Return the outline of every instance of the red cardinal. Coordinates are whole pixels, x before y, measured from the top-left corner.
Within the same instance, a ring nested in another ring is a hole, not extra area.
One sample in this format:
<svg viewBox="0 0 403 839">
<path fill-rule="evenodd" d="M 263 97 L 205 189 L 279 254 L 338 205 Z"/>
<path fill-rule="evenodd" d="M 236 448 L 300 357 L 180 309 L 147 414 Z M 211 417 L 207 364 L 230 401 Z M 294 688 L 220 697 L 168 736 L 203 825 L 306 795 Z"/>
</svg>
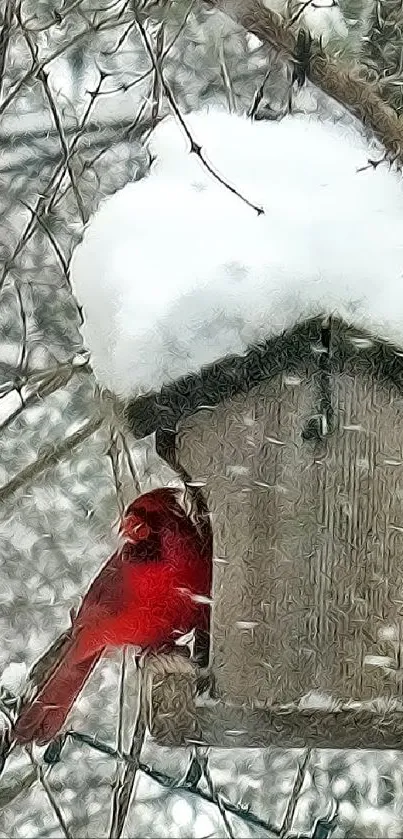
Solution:
<svg viewBox="0 0 403 839">
<path fill-rule="evenodd" d="M 175 637 L 186 633 L 195 627 L 207 632 L 209 624 L 209 607 L 212 567 L 212 542 L 209 522 L 203 518 L 195 525 L 181 504 L 181 491 L 164 487 L 140 496 L 126 509 L 120 528 L 124 544 L 105 564 L 85 595 L 80 609 L 72 621 L 72 628 L 54 644 L 50 651 L 57 654 L 40 685 L 36 696 L 23 707 L 16 721 L 13 733 L 14 740 L 20 743 L 35 742 L 46 744 L 58 734 L 72 706 L 97 662 L 107 647 L 135 646 L 141 648 L 159 649 L 175 642 Z M 43 668 L 41 662 L 49 658 L 48 652 L 35 668 L 38 674 Z"/>
</svg>

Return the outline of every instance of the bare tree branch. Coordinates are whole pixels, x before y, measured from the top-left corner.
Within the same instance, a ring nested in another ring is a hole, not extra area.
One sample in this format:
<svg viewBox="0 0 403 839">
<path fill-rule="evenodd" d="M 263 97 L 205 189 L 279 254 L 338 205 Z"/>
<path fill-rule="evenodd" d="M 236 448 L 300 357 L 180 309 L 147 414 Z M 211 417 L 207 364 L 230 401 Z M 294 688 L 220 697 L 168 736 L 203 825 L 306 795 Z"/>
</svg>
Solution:
<svg viewBox="0 0 403 839">
<path fill-rule="evenodd" d="M 281 839 L 287 839 L 288 836 L 291 830 L 299 798 L 305 778 L 307 767 L 312 755 L 312 749 L 307 749 L 303 757 L 302 761 L 298 764 L 295 782 L 292 791 L 279 835 Z"/>
<path fill-rule="evenodd" d="M 184 778 L 178 779 L 167 774 L 153 769 L 147 764 L 141 761 L 134 764 L 145 775 L 166 789 L 189 793 L 211 804 L 217 804 L 216 795 L 211 796 L 211 791 L 206 792 L 198 787 L 201 774 L 194 775 L 192 768 L 194 762 L 193 757 Z M 246 824 L 271 832 L 276 836 L 280 836 L 280 830 L 241 806 L 232 803 L 220 796 L 221 803 L 225 810 L 236 816 Z M 76 742 L 80 742 L 102 753 L 131 765 L 132 759 L 129 754 L 123 753 L 119 754 L 116 750 L 94 737 L 70 729 L 66 734 Z"/>
<path fill-rule="evenodd" d="M 53 445 L 48 448 L 43 455 L 31 464 L 21 471 L 7 483 L 0 487 L 0 502 L 3 502 L 26 484 L 31 482 L 41 474 L 47 468 L 58 463 L 71 453 L 74 449 L 91 436 L 100 428 L 103 422 L 103 418 L 96 416 L 85 424 L 81 429 L 65 439 L 57 446 Z"/>
<path fill-rule="evenodd" d="M 157 72 L 154 69 L 154 78 L 152 87 L 151 102 L 151 118 L 152 130 L 157 124 L 162 102 L 163 91 L 160 78 Z M 164 24 L 162 23 L 159 27 L 156 39 L 156 49 L 155 56 L 157 64 L 161 62 L 164 49 Z"/>
<path fill-rule="evenodd" d="M 38 224 L 43 230 L 47 236 L 60 262 L 68 287 L 71 288 L 71 284 L 69 272 L 69 267 L 67 262 L 56 239 L 41 215 L 37 211 L 36 209 L 30 207 L 30 205 L 20 199 L 22 204 L 28 209 L 32 216 L 37 220 Z"/>
<path fill-rule="evenodd" d="M 112 804 L 111 823 L 109 834 L 110 839 L 120 839 L 124 828 L 134 787 L 135 782 L 140 765 L 140 756 L 146 732 L 145 705 L 143 697 L 144 681 L 142 669 L 138 669 L 138 697 L 137 714 L 135 722 L 131 746 L 129 754 L 130 762 L 126 763 L 122 776 L 119 778 L 114 791 Z"/>
<path fill-rule="evenodd" d="M 6 63 L 12 25 L 14 8 L 14 0 L 6 0 L 4 11 L 3 24 L 0 33 L 0 99 L 1 97 L 4 80 L 4 74 Z"/>
<path fill-rule="evenodd" d="M 226 837 L 229 839 L 234 839 L 234 835 L 224 802 L 220 794 L 216 791 L 212 780 L 208 763 L 208 749 L 205 753 L 196 746 L 194 749 L 194 758 L 198 761 L 203 775 L 206 781 L 207 787 L 212 800 L 218 807 L 223 823 Z"/>
<path fill-rule="evenodd" d="M 14 285 L 20 311 L 21 329 L 21 352 L 19 361 L 17 367 L 17 375 L 19 378 L 24 376 L 26 369 L 27 354 L 28 350 L 27 343 L 27 339 L 28 335 L 27 330 L 27 319 L 22 297 L 19 281 L 15 280 Z"/>
<path fill-rule="evenodd" d="M 23 75 L 0 105 L 0 114 L 1 116 L 20 92 L 24 86 L 32 82 L 38 75 L 40 71 L 46 67 L 53 61 L 70 50 L 70 49 L 88 38 L 90 34 L 101 33 L 115 29 L 118 24 L 123 25 L 132 21 L 132 15 L 124 17 L 121 12 L 115 15 L 108 15 L 97 23 L 94 23 L 90 26 L 88 25 L 69 40 L 64 40 L 59 47 L 39 63 L 33 62 L 29 70 Z M 127 0 L 126 9 L 131 0 Z"/>
<path fill-rule="evenodd" d="M 66 171 L 67 161 L 63 159 L 54 172 L 42 194 L 38 200 L 34 209 L 30 209 L 31 217 L 10 258 L 5 263 L 2 271 L 0 274 L 0 291 L 1 291 L 10 269 L 20 253 L 33 236 L 37 224 L 44 214 L 49 213 L 55 203 L 59 189 L 63 180 Z M 84 113 L 81 121 L 70 147 L 68 159 L 69 161 L 77 146 L 104 80 L 106 74 L 100 73 L 99 81 L 95 89 L 91 95 L 90 101 Z"/>
<path fill-rule="evenodd" d="M 115 489 L 116 499 L 120 518 L 121 517 L 126 506 L 123 495 L 122 480 L 120 474 L 120 454 L 117 443 L 117 433 L 114 427 L 111 424 L 110 429 L 110 444 L 107 451 L 107 455 L 110 460 Z"/>
<path fill-rule="evenodd" d="M 145 49 L 148 54 L 166 97 L 173 112 L 181 126 L 190 144 L 190 153 L 196 155 L 209 173 L 224 187 L 254 210 L 260 215 L 264 213 L 264 209 L 250 201 L 216 172 L 208 161 L 203 152 L 202 148 L 195 140 L 182 114 L 170 87 L 162 71 L 161 62 L 155 55 L 152 44 L 137 9 L 137 0 L 133 0 L 133 8 L 136 21 Z"/>
<path fill-rule="evenodd" d="M 121 439 L 127 462 L 133 481 L 135 489 L 138 495 L 142 494 L 141 493 L 141 484 L 140 477 L 134 463 L 125 435 L 121 432 Z"/>
<path fill-rule="evenodd" d="M 69 175 L 71 184 L 76 200 L 82 222 L 85 224 L 88 219 L 71 163 L 71 157 L 64 131 L 63 125 L 59 115 L 55 100 L 52 94 L 48 80 L 48 75 L 44 68 L 38 69 L 38 77 L 42 84 L 59 138 L 64 158 L 64 165 Z M 30 34 L 24 26 L 23 22 L 20 15 L 19 9 L 16 14 L 34 63 L 37 63 L 37 49 L 34 44 Z"/>
<path fill-rule="evenodd" d="M 232 113 L 236 111 L 235 97 L 231 78 L 229 73 L 225 54 L 224 43 L 222 40 L 219 45 L 219 55 L 220 67 L 223 80 L 225 88 L 227 94 L 228 106 L 229 112 Z"/>
<path fill-rule="evenodd" d="M 271 73 L 271 67 L 269 67 L 261 83 L 256 90 L 252 101 L 251 106 L 248 112 L 248 116 L 253 120 L 257 112 L 259 106 L 263 98 L 264 94 L 264 89 L 265 85 L 269 78 Z"/>
<path fill-rule="evenodd" d="M 42 787 L 47 797 L 48 801 L 61 829 L 65 839 L 72 839 L 71 835 L 69 831 L 62 811 L 57 801 L 49 784 L 43 767 L 33 756 L 31 747 L 26 747 L 26 751 L 29 756 L 32 765 L 36 772 L 36 776 Z"/>
<path fill-rule="evenodd" d="M 231 836 L 231 826 L 226 815 L 230 813 L 252 827 L 256 827 L 271 833 L 281 839 L 286 839 L 290 832 L 298 798 L 304 780 L 306 768 L 310 758 L 310 750 L 307 751 L 302 762 L 298 767 L 296 779 L 288 805 L 283 825 L 279 828 L 262 819 L 250 810 L 243 808 L 241 804 L 234 804 L 215 791 L 207 766 L 209 781 L 206 776 L 206 769 L 205 760 L 199 750 L 193 753 L 185 775 L 181 780 L 152 768 L 147 764 L 141 761 L 135 762 L 135 766 L 145 775 L 168 790 L 183 791 L 198 797 L 202 800 L 220 806 L 221 816 L 225 813 L 227 835 Z M 70 729 L 66 736 L 71 737 L 74 741 L 83 743 L 108 756 L 132 765 L 132 759 L 128 753 L 119 752 L 97 738 Z M 333 805 L 328 819 L 320 818 L 316 820 L 323 828 L 327 822 L 332 826 L 336 813 L 336 809 Z M 204 775 L 209 792 L 200 789 L 199 784 Z"/>
<path fill-rule="evenodd" d="M 365 65 L 343 63 L 329 56 L 315 42 L 308 67 L 304 68 L 310 81 L 345 107 L 365 124 L 369 125 L 391 155 L 398 158 L 403 164 L 403 122 L 392 108 L 382 99 L 382 89 L 380 84 L 371 80 Z M 294 32 L 285 26 L 283 19 L 276 13 L 269 10 L 258 0 L 208 0 L 208 4 L 222 11 L 238 24 L 280 53 L 284 59 L 294 64 L 298 63 L 296 56 L 297 41 Z"/>
</svg>

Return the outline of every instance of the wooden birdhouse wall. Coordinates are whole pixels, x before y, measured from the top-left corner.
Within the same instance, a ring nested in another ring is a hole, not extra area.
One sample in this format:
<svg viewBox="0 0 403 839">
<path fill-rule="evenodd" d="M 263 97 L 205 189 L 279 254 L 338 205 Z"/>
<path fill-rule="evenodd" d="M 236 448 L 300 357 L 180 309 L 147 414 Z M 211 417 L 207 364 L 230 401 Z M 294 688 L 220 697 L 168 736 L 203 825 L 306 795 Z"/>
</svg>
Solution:
<svg viewBox="0 0 403 839">
<path fill-rule="evenodd" d="M 336 699 L 368 700 L 382 695 L 401 697 L 400 646 L 403 611 L 403 401 L 400 392 L 389 383 L 364 373 L 345 370 L 328 374 L 334 415 L 334 430 L 322 439 L 306 440 L 306 430 L 318 411 L 317 369 L 313 363 L 311 370 L 302 369 L 299 376 L 284 373 L 210 409 L 202 409 L 177 426 L 177 458 L 193 480 L 205 483 L 204 492 L 212 517 L 215 555 L 212 660 L 219 694 L 228 701 L 258 706 L 292 702 L 314 690 L 328 693 Z"/>
<path fill-rule="evenodd" d="M 219 746 L 310 745 L 336 747 L 400 747 L 403 730 L 403 365 L 400 352 L 334 320 L 326 330 L 317 318 L 239 358 L 228 359 L 128 406 L 128 420 L 136 433 L 148 433 L 159 425 L 157 444 L 160 454 L 192 483 L 199 483 L 211 514 L 214 538 L 214 598 L 210 658 L 216 684 L 215 702 L 186 706 L 187 722 L 171 721 L 170 742 L 183 743 L 194 738 Z M 165 738 L 166 716 L 157 715 L 164 702 L 162 688 L 154 703 L 156 729 Z M 179 687 L 177 707 L 185 707 L 187 700 L 181 700 Z"/>
</svg>

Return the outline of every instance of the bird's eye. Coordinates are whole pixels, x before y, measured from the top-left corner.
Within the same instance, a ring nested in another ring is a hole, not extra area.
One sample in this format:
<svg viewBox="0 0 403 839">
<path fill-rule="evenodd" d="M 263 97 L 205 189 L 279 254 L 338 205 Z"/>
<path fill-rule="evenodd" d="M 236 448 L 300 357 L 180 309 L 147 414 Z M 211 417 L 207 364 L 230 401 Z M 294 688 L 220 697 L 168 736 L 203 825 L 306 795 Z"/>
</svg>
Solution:
<svg viewBox="0 0 403 839">
<path fill-rule="evenodd" d="M 128 542 L 136 543 L 142 540 L 149 538 L 150 534 L 150 529 L 147 523 L 137 516 L 129 516 L 124 517 L 120 526 L 120 533 Z"/>
</svg>

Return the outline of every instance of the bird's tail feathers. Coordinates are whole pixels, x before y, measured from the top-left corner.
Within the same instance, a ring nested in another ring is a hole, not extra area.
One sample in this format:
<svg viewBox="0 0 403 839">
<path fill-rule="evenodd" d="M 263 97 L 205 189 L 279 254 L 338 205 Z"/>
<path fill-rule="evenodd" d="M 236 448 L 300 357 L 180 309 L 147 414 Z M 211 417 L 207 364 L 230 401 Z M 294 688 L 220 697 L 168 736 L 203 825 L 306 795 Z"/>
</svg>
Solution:
<svg viewBox="0 0 403 839">
<path fill-rule="evenodd" d="M 95 653 L 84 660 L 76 661 L 76 643 L 70 639 L 69 643 L 64 643 L 61 647 L 61 654 L 57 663 L 51 668 L 50 673 L 40 686 L 34 698 L 24 704 L 14 726 L 13 735 L 15 741 L 22 744 L 35 741 L 40 745 L 44 745 L 54 738 L 60 731 L 75 701 L 96 664 L 102 654 L 102 650 Z"/>
</svg>

